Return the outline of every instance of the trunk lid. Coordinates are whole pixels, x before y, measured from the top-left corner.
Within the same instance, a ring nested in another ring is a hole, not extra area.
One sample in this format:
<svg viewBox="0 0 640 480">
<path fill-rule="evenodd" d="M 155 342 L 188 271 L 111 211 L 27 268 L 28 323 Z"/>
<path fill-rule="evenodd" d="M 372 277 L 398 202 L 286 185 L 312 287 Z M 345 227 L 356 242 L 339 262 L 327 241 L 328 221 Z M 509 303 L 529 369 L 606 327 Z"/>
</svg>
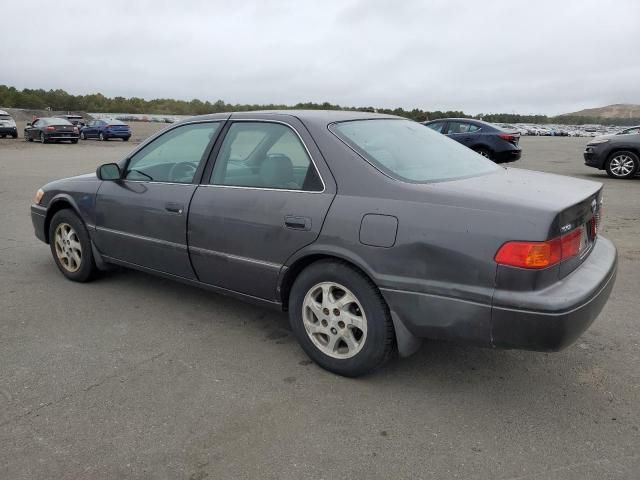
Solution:
<svg viewBox="0 0 640 480">
<path fill-rule="evenodd" d="M 575 269 L 590 253 L 596 238 L 600 224 L 602 200 L 602 183 L 515 168 L 507 168 L 493 174 L 434 184 L 430 186 L 448 196 L 451 202 L 458 203 L 462 207 L 494 211 L 503 213 L 505 234 L 514 238 L 505 238 L 505 241 L 544 241 L 559 237 L 576 229 L 582 229 L 584 236 L 580 251 L 578 255 L 560 263 L 559 275 L 563 277 Z"/>
</svg>

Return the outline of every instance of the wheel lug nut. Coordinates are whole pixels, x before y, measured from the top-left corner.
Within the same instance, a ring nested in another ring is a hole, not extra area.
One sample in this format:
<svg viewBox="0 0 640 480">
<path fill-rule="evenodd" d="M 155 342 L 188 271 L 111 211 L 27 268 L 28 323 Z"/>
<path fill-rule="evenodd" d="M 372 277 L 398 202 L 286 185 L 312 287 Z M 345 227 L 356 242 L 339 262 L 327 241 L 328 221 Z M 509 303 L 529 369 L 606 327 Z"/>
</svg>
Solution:
<svg viewBox="0 0 640 480">
<path fill-rule="evenodd" d="M 328 323 L 327 321 L 323 319 L 321 322 L 322 326 L 327 327 Z"/>
<path fill-rule="evenodd" d="M 330 330 L 332 334 L 336 335 L 337 334 L 337 330 L 335 328 L 331 328 L 331 330 Z"/>
<path fill-rule="evenodd" d="M 340 310 L 336 308 L 333 309 L 333 313 L 335 316 L 339 316 L 340 314 Z"/>
<path fill-rule="evenodd" d="M 323 311 L 323 312 L 325 315 L 329 315 L 329 313 L 330 313 L 328 308 L 324 308 Z"/>
<path fill-rule="evenodd" d="M 344 329 L 346 325 L 345 324 L 343 321 L 339 321 L 341 322 L 338 322 L 338 326 L 342 329 Z"/>
</svg>

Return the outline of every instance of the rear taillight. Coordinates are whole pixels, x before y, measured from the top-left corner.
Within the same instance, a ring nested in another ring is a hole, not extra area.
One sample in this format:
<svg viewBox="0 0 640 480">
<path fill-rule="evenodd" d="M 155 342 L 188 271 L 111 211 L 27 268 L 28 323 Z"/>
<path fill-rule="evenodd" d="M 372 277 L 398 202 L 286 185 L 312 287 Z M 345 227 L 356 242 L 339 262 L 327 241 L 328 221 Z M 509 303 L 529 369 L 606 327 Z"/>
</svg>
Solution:
<svg viewBox="0 0 640 480">
<path fill-rule="evenodd" d="M 564 235 L 547 241 L 540 242 L 511 241 L 502 245 L 495 256 L 495 260 L 498 264 L 530 269 L 539 269 L 548 267 L 566 259 L 576 256 L 580 253 L 581 245 L 583 245 L 582 238 L 584 231 L 584 227 L 579 227 Z"/>
<path fill-rule="evenodd" d="M 502 133 L 497 135 L 504 140 L 511 142 L 515 142 L 517 136 L 508 134 Z"/>
<path fill-rule="evenodd" d="M 79 131 L 78 127 L 74 127 L 73 129 L 74 133 L 78 133 Z"/>
<path fill-rule="evenodd" d="M 46 129 L 48 131 L 55 131 L 55 127 L 53 126 L 47 126 Z"/>
</svg>

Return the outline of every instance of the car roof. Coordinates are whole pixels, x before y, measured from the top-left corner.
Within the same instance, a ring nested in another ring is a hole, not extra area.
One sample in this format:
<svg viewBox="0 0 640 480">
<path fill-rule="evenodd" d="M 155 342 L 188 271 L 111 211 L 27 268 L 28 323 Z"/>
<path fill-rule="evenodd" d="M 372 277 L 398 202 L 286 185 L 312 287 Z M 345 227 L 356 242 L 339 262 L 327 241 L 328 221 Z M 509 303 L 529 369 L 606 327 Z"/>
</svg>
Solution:
<svg viewBox="0 0 640 480">
<path fill-rule="evenodd" d="M 341 110 L 263 110 L 259 111 L 234 112 L 220 113 L 191 117 L 177 123 L 186 123 L 201 120 L 228 118 L 233 119 L 247 119 L 254 115 L 281 117 L 294 117 L 306 123 L 322 124 L 326 125 L 337 122 L 370 119 L 402 119 L 407 120 L 406 118 L 392 115 L 366 112 Z"/>
<path fill-rule="evenodd" d="M 3 110 L 0 110 L 0 115 L 10 115 L 9 113 Z"/>
</svg>

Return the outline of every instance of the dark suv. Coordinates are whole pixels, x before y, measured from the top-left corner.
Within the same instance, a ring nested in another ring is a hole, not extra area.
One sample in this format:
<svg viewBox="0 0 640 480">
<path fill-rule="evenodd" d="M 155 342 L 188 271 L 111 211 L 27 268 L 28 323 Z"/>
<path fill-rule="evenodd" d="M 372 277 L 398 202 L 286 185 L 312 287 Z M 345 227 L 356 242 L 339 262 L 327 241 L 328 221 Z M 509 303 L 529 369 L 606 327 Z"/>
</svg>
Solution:
<svg viewBox="0 0 640 480">
<path fill-rule="evenodd" d="M 444 134 L 497 163 L 510 162 L 520 159 L 522 150 L 518 145 L 520 134 L 514 130 L 503 129 L 495 125 L 477 120 L 450 118 L 423 122 L 427 127 Z"/>
</svg>

